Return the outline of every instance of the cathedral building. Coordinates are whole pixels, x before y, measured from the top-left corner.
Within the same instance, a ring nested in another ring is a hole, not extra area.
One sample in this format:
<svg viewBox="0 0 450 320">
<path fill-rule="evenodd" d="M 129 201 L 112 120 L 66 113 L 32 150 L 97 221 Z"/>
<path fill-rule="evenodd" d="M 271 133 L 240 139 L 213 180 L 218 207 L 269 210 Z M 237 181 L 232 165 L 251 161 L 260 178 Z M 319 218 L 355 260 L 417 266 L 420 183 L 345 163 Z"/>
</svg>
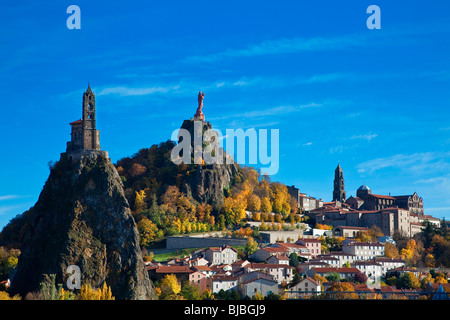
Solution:
<svg viewBox="0 0 450 320">
<path fill-rule="evenodd" d="M 412 195 L 397 196 L 373 194 L 370 188 L 366 185 L 362 185 L 357 189 L 355 197 L 351 195 L 347 200 L 345 197 L 343 170 L 339 164 L 335 171 L 333 195 L 333 202 L 325 203 L 323 208 L 319 208 L 311 211 L 317 222 L 338 227 L 344 226 L 349 227 L 360 227 L 369 228 L 373 226 L 379 227 L 386 236 L 392 236 L 396 231 L 404 235 L 410 237 L 421 230 L 422 222 L 428 221 L 437 225 L 441 225 L 439 219 L 430 216 L 424 215 L 423 200 L 415 191 Z"/>
</svg>

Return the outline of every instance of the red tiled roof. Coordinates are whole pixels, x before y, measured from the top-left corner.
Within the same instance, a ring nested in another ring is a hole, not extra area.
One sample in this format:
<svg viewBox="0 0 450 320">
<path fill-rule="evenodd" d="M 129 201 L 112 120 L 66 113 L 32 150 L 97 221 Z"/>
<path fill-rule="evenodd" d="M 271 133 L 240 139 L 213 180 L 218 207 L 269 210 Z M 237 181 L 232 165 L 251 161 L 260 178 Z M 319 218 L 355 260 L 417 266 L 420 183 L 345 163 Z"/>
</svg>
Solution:
<svg viewBox="0 0 450 320">
<path fill-rule="evenodd" d="M 322 242 L 318 239 L 312 238 L 300 238 L 296 243 L 300 241 L 307 242 L 312 242 L 316 243 L 317 242 Z"/>
<path fill-rule="evenodd" d="M 277 255 L 279 254 L 272 256 L 267 259 L 267 260 L 273 258 L 271 259 L 276 258 L 279 260 L 291 260 L 287 257 L 282 255 Z"/>
<path fill-rule="evenodd" d="M 70 123 L 70 125 L 79 124 L 81 124 L 83 121 L 81 119 Z"/>
<path fill-rule="evenodd" d="M 285 248 L 281 247 L 264 247 L 266 248 L 261 249 L 266 251 L 269 252 L 285 252 L 289 251 Z"/>
<path fill-rule="evenodd" d="M 375 257 L 375 261 L 378 262 L 405 262 L 400 258 L 396 258 L 380 257 Z"/>
<path fill-rule="evenodd" d="M 307 277 L 300 281 L 300 282 L 305 280 L 309 280 L 310 281 L 316 285 L 318 285 L 318 282 L 314 279 L 310 277 Z"/>
<path fill-rule="evenodd" d="M 237 277 L 229 275 L 215 274 L 217 275 L 213 275 L 212 278 L 213 281 L 236 281 L 237 279 Z"/>
<path fill-rule="evenodd" d="M 156 273 L 192 273 L 195 271 L 191 270 L 188 266 L 160 266 L 156 269 Z"/>
<path fill-rule="evenodd" d="M 341 273 L 360 273 L 360 271 L 356 268 L 340 267 L 342 268 L 336 267 L 313 267 L 312 270 L 313 268 L 316 272 L 317 273 L 330 273 L 334 272 Z"/>
<path fill-rule="evenodd" d="M 206 266 L 193 266 L 192 269 L 204 271 L 212 271 L 212 269 L 210 267 Z"/>
<path fill-rule="evenodd" d="M 291 266 L 284 264 L 277 264 L 259 263 L 251 263 L 251 268 L 261 269 L 270 268 L 292 268 Z"/>
<path fill-rule="evenodd" d="M 337 226 L 336 228 L 346 229 L 363 230 L 369 230 L 369 229 L 364 227 L 360 227 L 344 226 Z"/>
<path fill-rule="evenodd" d="M 369 194 L 370 197 L 370 195 L 375 197 L 378 198 L 385 199 L 396 200 L 396 198 L 389 196 L 383 195 L 373 194 Z"/>
<path fill-rule="evenodd" d="M 206 249 L 206 250 L 210 249 L 208 250 L 215 251 L 219 251 L 219 252 L 223 250 L 228 248 L 236 252 L 237 252 L 236 249 L 233 248 L 229 246 L 226 246 L 222 247 L 210 247 Z"/>
</svg>

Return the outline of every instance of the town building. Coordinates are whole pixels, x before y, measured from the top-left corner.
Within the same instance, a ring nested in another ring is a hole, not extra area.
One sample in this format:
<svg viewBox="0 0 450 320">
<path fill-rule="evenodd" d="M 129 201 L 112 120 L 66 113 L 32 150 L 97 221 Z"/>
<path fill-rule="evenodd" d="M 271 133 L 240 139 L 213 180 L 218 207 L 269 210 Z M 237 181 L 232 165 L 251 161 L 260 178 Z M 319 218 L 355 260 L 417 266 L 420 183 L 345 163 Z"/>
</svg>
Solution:
<svg viewBox="0 0 450 320">
<path fill-rule="evenodd" d="M 308 197 L 305 193 L 301 193 L 299 189 L 294 186 L 287 186 L 288 192 L 292 198 L 296 200 L 298 204 L 298 206 L 301 210 L 303 212 L 308 212 L 317 208 L 323 207 L 323 203 L 322 199 L 317 199 L 313 197 L 309 196 Z"/>
<path fill-rule="evenodd" d="M 303 246 L 306 247 L 311 255 L 311 257 L 315 257 L 319 255 L 321 255 L 321 242 L 319 239 L 313 238 L 302 238 L 298 240 L 295 243 Z"/>
<path fill-rule="evenodd" d="M 369 230 L 369 229 L 364 227 L 346 226 L 338 226 L 333 228 L 332 233 L 334 237 L 338 237 L 353 238 L 357 236 L 358 232 L 365 232 Z"/>
<path fill-rule="evenodd" d="M 211 279 L 211 283 L 212 293 L 217 293 L 221 290 L 227 291 L 228 290 L 237 290 L 238 288 L 238 278 L 234 276 L 230 275 L 222 274 L 215 274 L 209 279 Z"/>
<path fill-rule="evenodd" d="M 330 274 L 335 273 L 337 273 L 340 277 L 340 279 L 353 279 L 354 276 L 361 272 L 356 268 L 340 267 L 334 268 L 336 267 L 323 267 L 325 268 L 313 267 L 315 268 L 311 268 L 307 273 L 307 276 L 314 278 L 314 275 L 318 274 L 319 275 L 325 277 Z"/>
<path fill-rule="evenodd" d="M 237 252 L 234 248 L 227 246 L 224 246 L 220 247 L 212 247 L 208 248 L 205 252 L 204 258 L 210 262 L 210 263 L 215 265 L 226 264 L 231 264 L 237 261 Z"/>
<path fill-rule="evenodd" d="M 164 265 L 159 266 L 147 266 L 147 270 L 151 280 L 155 282 L 160 281 L 166 276 L 170 274 L 174 274 L 177 278 L 180 283 L 181 283 L 187 280 L 191 280 L 189 278 L 190 273 L 191 274 L 195 272 L 187 266 L 182 266 L 174 265 L 176 266 Z"/>
<path fill-rule="evenodd" d="M 378 263 L 373 260 L 367 260 L 363 261 L 358 261 L 351 263 L 351 267 L 358 269 L 360 272 L 366 275 L 369 281 L 373 283 L 379 280 L 382 275 L 383 275 L 382 268 L 381 264 Z"/>
<path fill-rule="evenodd" d="M 262 295 L 264 297 L 272 293 L 278 294 L 278 282 L 271 278 L 272 277 L 260 272 L 253 272 L 251 273 L 245 274 L 245 278 L 243 275 L 240 279 L 239 286 L 239 291 L 243 297 L 247 296 L 253 298 L 257 293 Z"/>
<path fill-rule="evenodd" d="M 315 296 L 319 294 L 321 290 L 321 284 L 317 281 L 310 277 L 306 277 L 303 279 L 288 290 L 289 296 L 289 298 L 304 298 L 307 296 Z"/>
<path fill-rule="evenodd" d="M 402 258 L 398 258 L 377 257 L 373 261 L 379 264 L 380 264 L 382 274 L 385 275 L 388 271 L 393 269 L 398 268 L 405 266 L 405 262 Z"/>
<path fill-rule="evenodd" d="M 189 274 L 189 282 L 193 285 L 198 287 L 199 288 L 199 292 L 202 293 L 206 290 L 210 290 L 210 281 L 207 276 L 203 273 L 198 271 L 194 271 L 193 273 Z"/>
<path fill-rule="evenodd" d="M 289 265 L 289 263 L 290 259 L 287 257 L 283 255 L 280 255 L 276 254 L 278 255 L 273 255 L 269 257 L 266 261 L 269 264 L 282 264 Z"/>
<path fill-rule="evenodd" d="M 245 266 L 246 272 L 256 271 L 260 271 L 270 275 L 274 278 L 272 279 L 276 281 L 280 284 L 283 282 L 289 283 L 293 277 L 293 267 L 285 264 L 278 264 L 256 263 L 252 263 L 251 266 Z"/>
<path fill-rule="evenodd" d="M 347 253 L 355 256 L 356 260 L 366 260 L 373 259 L 379 256 L 384 256 L 384 245 L 380 243 L 362 242 L 358 242 L 354 241 L 356 242 L 351 242 L 346 244 L 342 246 L 343 253 Z"/>
</svg>

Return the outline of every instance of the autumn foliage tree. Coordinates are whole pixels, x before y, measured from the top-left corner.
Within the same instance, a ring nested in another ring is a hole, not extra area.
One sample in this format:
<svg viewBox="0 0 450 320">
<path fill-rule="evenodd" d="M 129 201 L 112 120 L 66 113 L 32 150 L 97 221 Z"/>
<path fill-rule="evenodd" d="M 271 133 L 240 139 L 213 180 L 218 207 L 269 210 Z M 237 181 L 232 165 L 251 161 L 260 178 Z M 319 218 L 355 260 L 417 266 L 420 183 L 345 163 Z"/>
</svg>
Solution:
<svg viewBox="0 0 450 320">
<path fill-rule="evenodd" d="M 146 218 L 144 218 L 139 221 L 137 225 L 140 237 L 140 243 L 142 246 L 146 246 L 150 245 L 152 241 L 156 240 L 157 236 L 158 229 L 156 225 L 150 220 Z"/>
<path fill-rule="evenodd" d="M 181 286 L 177 278 L 174 274 L 167 274 L 163 279 L 160 284 L 159 286 L 160 292 L 160 296 L 158 297 L 162 300 L 171 300 L 176 298 L 175 296 L 179 294 L 181 290 Z"/>
<path fill-rule="evenodd" d="M 78 296 L 78 300 L 114 300 L 116 299 L 113 297 L 111 292 L 111 288 L 104 282 L 102 287 L 100 288 L 93 288 L 90 284 L 86 284 L 86 283 L 81 286 L 80 292 Z"/>
<path fill-rule="evenodd" d="M 328 297 L 332 299 L 337 299 L 341 300 L 346 299 L 358 299 L 359 297 L 355 292 L 352 284 L 348 282 L 336 282 L 326 291 L 331 292 L 333 292 L 333 294 L 327 294 Z"/>
</svg>

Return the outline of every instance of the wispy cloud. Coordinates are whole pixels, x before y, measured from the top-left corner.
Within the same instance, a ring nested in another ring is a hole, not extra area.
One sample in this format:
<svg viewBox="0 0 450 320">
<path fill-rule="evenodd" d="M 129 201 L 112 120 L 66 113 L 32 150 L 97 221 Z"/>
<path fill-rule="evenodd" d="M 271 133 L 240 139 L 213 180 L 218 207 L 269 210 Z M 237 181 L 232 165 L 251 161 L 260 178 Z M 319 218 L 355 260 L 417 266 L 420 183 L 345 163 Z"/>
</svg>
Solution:
<svg viewBox="0 0 450 320">
<path fill-rule="evenodd" d="M 226 114 L 219 117 L 211 117 L 210 120 L 220 120 L 239 117 L 244 119 L 269 116 L 276 115 L 287 115 L 296 112 L 298 112 L 304 109 L 321 107 L 323 104 L 314 103 L 296 105 L 286 105 L 273 107 L 264 109 L 260 109 L 239 113 L 238 114 L 234 113 Z"/>
<path fill-rule="evenodd" d="M 440 24 L 432 24 L 425 26 L 406 26 L 394 28 L 382 34 L 362 32 L 342 35 L 322 36 L 307 38 L 296 37 L 290 38 L 283 38 L 267 40 L 252 44 L 239 48 L 229 48 L 225 50 L 205 55 L 195 55 L 184 58 L 182 61 L 188 63 L 213 63 L 227 58 L 248 57 L 306 52 L 319 51 L 333 51 L 349 49 L 373 47 L 383 45 L 421 44 L 417 39 L 420 35 L 434 34 L 437 32 L 447 32 L 449 28 L 445 27 Z"/>
<path fill-rule="evenodd" d="M 97 94 L 97 96 L 108 95 L 131 96 L 140 96 L 149 95 L 157 93 L 166 93 L 172 91 L 178 90 L 180 87 L 180 85 L 172 85 L 170 86 L 161 86 L 139 87 L 128 87 L 124 86 L 108 87 L 101 89 Z"/>
<path fill-rule="evenodd" d="M 244 77 L 232 80 L 221 80 L 217 81 L 209 87 L 216 88 L 240 87 L 247 86 L 258 86 L 258 88 L 269 87 L 276 87 L 295 86 L 299 85 L 332 82 L 343 80 L 348 81 L 352 81 L 363 78 L 356 74 L 350 73 L 325 73 L 321 74 L 315 74 L 307 76 L 284 77 L 274 76 L 266 76 Z"/>
<path fill-rule="evenodd" d="M 19 195 L 2 195 L 4 196 L 0 196 L 0 201 L 9 200 L 16 199 L 20 197 Z"/>
<path fill-rule="evenodd" d="M 436 177 L 425 179 L 420 179 L 414 182 L 414 184 L 429 184 L 442 183 L 447 181 L 448 179 L 448 178 L 440 176 L 441 177 Z"/>
<path fill-rule="evenodd" d="M 418 173 L 433 172 L 442 171 L 450 169 L 450 165 L 449 161 L 450 153 L 446 152 L 427 152 L 423 153 L 403 154 L 397 154 L 389 157 L 379 158 L 367 161 L 357 165 L 356 168 L 359 173 L 368 173 L 370 174 L 382 169 L 391 168 L 403 170 L 408 170 L 409 172 Z"/>
<path fill-rule="evenodd" d="M 360 47 L 367 46 L 369 43 L 367 35 L 361 34 L 352 34 L 348 35 L 329 37 L 297 38 L 284 38 L 272 40 L 268 40 L 255 44 L 250 45 L 244 48 L 232 48 L 219 52 L 206 55 L 199 55 L 187 57 L 183 61 L 188 63 L 193 62 L 214 62 L 219 61 L 225 58 L 244 57 L 250 57 L 266 55 L 283 54 L 293 53 L 307 51 L 330 50 L 338 50 L 355 47 Z"/>
<path fill-rule="evenodd" d="M 369 142 L 373 139 L 377 137 L 379 135 L 375 134 L 369 133 L 368 134 L 354 135 L 349 138 L 353 140 L 358 139 L 367 140 Z"/>
</svg>

